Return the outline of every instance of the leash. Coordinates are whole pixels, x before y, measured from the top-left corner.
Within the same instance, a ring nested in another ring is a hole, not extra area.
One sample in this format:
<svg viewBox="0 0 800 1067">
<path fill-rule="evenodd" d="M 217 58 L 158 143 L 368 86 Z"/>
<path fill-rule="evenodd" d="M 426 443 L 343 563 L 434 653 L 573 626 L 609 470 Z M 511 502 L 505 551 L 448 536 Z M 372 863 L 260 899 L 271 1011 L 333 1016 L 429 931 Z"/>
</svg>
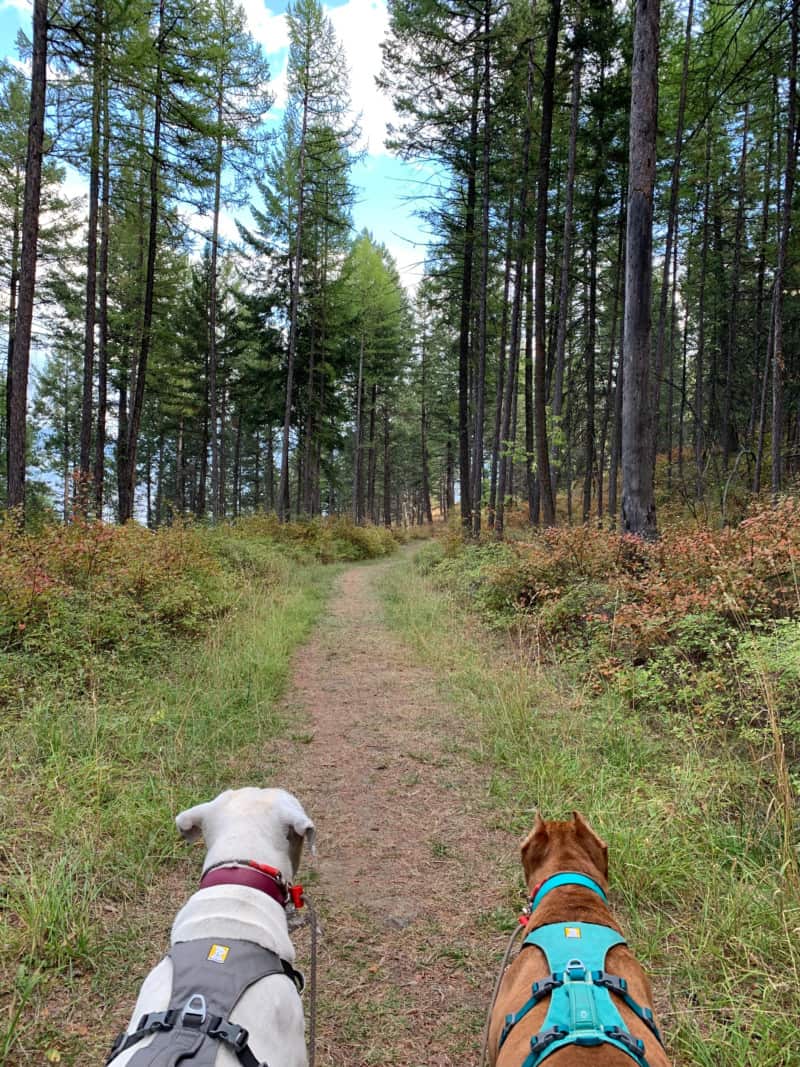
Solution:
<svg viewBox="0 0 800 1067">
<path fill-rule="evenodd" d="M 485 1067 L 487 1060 L 489 1034 L 491 1019 L 505 972 L 515 943 L 521 934 L 526 933 L 526 926 L 519 923 L 513 932 L 507 945 L 495 983 L 484 1027 L 479 1067 Z"/>
<path fill-rule="evenodd" d="M 315 1067 L 316 1045 L 317 999 L 317 966 L 318 944 L 318 929 L 316 911 L 311 901 L 306 897 L 306 905 L 308 909 L 308 920 L 311 925 L 311 948 L 309 994 L 309 1033 L 307 1049 L 308 1053 L 309 1067 Z"/>
</svg>

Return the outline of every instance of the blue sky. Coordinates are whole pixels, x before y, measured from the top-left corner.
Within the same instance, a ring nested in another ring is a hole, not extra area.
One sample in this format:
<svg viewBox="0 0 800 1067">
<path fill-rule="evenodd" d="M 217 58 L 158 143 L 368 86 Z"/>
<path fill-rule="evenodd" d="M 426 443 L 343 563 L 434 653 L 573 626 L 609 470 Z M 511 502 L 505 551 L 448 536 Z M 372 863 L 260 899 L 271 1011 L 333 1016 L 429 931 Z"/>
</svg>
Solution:
<svg viewBox="0 0 800 1067">
<path fill-rule="evenodd" d="M 365 156 L 353 169 L 352 179 L 357 191 L 354 220 L 357 231 L 367 226 L 377 240 L 385 244 L 396 259 L 404 284 L 411 290 L 421 274 L 425 237 L 409 197 L 414 195 L 420 175 L 418 169 L 392 156 L 383 145 L 385 125 L 393 116 L 391 102 L 377 90 L 374 80 L 380 66 L 380 43 L 389 24 L 385 0 L 336 0 L 325 4 L 325 9 L 344 48 L 351 73 L 351 94 L 354 110 L 360 114 Z M 241 0 L 250 29 L 268 56 L 278 106 L 285 94 L 285 75 L 287 48 L 284 0 Z M 20 26 L 30 33 L 31 7 L 29 0 L 0 0 L 0 49 L 3 56 L 16 59 L 15 39 Z M 235 228 L 229 218 L 229 231 L 234 234 Z"/>
</svg>

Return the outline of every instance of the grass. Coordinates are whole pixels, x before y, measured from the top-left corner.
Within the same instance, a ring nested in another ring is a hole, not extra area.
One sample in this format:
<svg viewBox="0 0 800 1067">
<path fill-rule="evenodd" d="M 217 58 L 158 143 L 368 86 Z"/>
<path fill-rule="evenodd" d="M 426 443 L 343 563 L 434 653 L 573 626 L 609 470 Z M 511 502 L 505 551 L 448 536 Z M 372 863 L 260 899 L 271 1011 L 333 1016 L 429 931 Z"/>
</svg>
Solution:
<svg viewBox="0 0 800 1067">
<path fill-rule="evenodd" d="M 435 586 L 410 563 L 387 571 L 383 589 L 389 621 L 444 680 L 448 697 L 483 722 L 484 755 L 493 766 L 490 787 L 500 817 L 521 836 L 529 829 L 535 809 L 554 819 L 579 808 L 609 843 L 613 902 L 623 917 L 631 946 L 651 973 L 663 1026 L 676 1067 L 696 1065 L 735 1067 L 786 1067 L 796 1061 L 796 1020 L 800 1011 L 800 982 L 795 934 L 800 924 L 800 905 L 787 865 L 786 821 L 781 809 L 789 800 L 788 784 L 774 778 L 776 739 L 761 735 L 749 749 L 723 728 L 698 727 L 682 711 L 663 708 L 658 717 L 613 684 L 599 692 L 583 679 L 575 661 L 549 662 L 525 645 L 514 647 L 508 638 L 489 634 L 460 606 L 465 600 Z M 510 921 L 522 880 L 517 865 L 497 873 L 507 881 Z"/>
<path fill-rule="evenodd" d="M 188 633 L 165 622 L 165 615 L 140 617 L 146 638 L 73 646 L 69 634 L 86 634 L 105 594 L 58 589 L 65 598 L 28 617 L 24 648 L 15 636 L 1 701 L 3 776 L 0 804 L 0 851 L 6 871 L 0 901 L 0 1064 L 101 1062 L 115 1027 L 123 1024 L 140 981 L 166 944 L 167 924 L 197 873 L 197 863 L 174 830 L 174 813 L 231 786 L 273 783 L 278 760 L 272 753 L 276 739 L 298 729 L 279 701 L 287 679 L 290 655 L 315 622 L 327 598 L 337 569 L 313 563 L 314 554 L 288 550 L 258 534 L 202 533 L 204 551 L 217 561 L 198 577 L 190 596 L 214 605 Z M 116 599 L 123 638 L 133 627 L 142 602 L 124 610 Z M 159 613 L 167 594 L 158 589 Z"/>
</svg>

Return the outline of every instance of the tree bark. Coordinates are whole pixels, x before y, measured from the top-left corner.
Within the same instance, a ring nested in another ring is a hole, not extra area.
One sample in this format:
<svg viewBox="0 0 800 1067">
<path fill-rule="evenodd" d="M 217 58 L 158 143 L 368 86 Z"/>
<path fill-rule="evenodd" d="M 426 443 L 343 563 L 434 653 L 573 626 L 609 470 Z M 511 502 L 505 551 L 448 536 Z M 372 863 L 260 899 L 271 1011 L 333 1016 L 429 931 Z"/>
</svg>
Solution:
<svg viewBox="0 0 800 1067">
<path fill-rule="evenodd" d="M 533 91 L 533 56 L 532 45 L 529 46 L 526 99 L 526 112 L 522 148 L 522 170 L 518 209 L 517 234 L 514 273 L 514 294 L 512 308 L 509 357 L 507 370 L 500 437 L 501 450 L 498 474 L 496 510 L 494 530 L 496 540 L 502 540 L 504 535 L 505 498 L 508 485 L 511 462 L 508 451 L 511 440 L 512 415 L 517 386 L 520 342 L 521 306 L 524 284 L 524 266 L 523 253 L 527 229 L 528 195 L 528 180 L 530 161 Z"/>
<path fill-rule="evenodd" d="M 478 301 L 478 361 L 475 394 L 475 429 L 472 462 L 472 534 L 476 539 L 480 535 L 482 512 L 482 493 L 484 466 L 484 434 L 487 339 L 487 315 L 489 259 L 490 171 L 491 97 L 490 0 L 485 0 L 483 26 L 483 117 L 481 216 L 481 262 Z M 429 498 L 426 506 L 430 509 Z"/>
<path fill-rule="evenodd" d="M 658 101 L 659 0 L 636 0 L 636 18 L 634 30 L 630 124 L 628 207 L 626 253 L 624 376 L 622 455 L 623 482 L 622 505 L 622 527 L 624 532 L 648 538 L 657 537 L 656 513 L 653 478 L 653 436 L 655 428 L 650 375 L 652 264 L 652 224 Z"/>
<path fill-rule="evenodd" d="M 108 381 L 108 347 L 109 333 L 108 310 L 108 287 L 110 231 L 110 202 L 111 198 L 109 80 L 107 42 L 104 35 L 102 93 L 102 190 L 100 210 L 99 288 L 98 323 L 98 397 L 95 442 L 94 477 L 95 511 L 98 518 L 102 518 L 104 495 L 107 403 Z"/>
<path fill-rule="evenodd" d="M 783 383 L 785 367 L 783 307 L 784 288 L 792 223 L 792 211 L 797 155 L 797 72 L 798 50 L 798 0 L 793 0 L 791 7 L 791 50 L 789 80 L 787 129 L 787 160 L 785 173 L 781 228 L 773 292 L 773 365 L 772 382 L 773 386 L 772 423 L 772 493 L 774 500 L 782 489 L 782 461 L 781 448 L 783 417 Z"/>
<path fill-rule="evenodd" d="M 90 164 L 86 264 L 83 384 L 79 456 L 78 510 L 82 515 L 87 516 L 90 494 L 89 480 L 91 476 L 94 378 L 95 334 L 97 311 L 97 266 L 100 171 L 101 155 L 100 151 L 101 131 L 103 47 L 102 3 L 95 4 L 95 20 L 92 56 L 93 66 L 91 129 L 89 152 Z"/>
<path fill-rule="evenodd" d="M 552 415 L 557 429 L 563 410 L 563 389 L 567 332 L 570 298 L 570 274 L 574 225 L 573 221 L 577 139 L 579 119 L 581 78 L 584 51 L 576 45 L 572 73 L 570 113 L 570 127 L 562 247 L 562 251 L 556 333 L 553 378 Z M 554 494 L 557 490 L 559 474 L 558 461 L 559 447 L 553 446 L 553 464 Z M 581 27 L 581 16 L 576 19 L 575 34 L 579 34 Z"/>
<path fill-rule="evenodd" d="M 133 514 L 136 477 L 136 458 L 140 425 L 143 410 L 147 367 L 150 348 L 153 309 L 159 209 L 159 185 L 163 98 L 163 65 L 165 0 L 159 0 L 159 19 L 157 52 L 158 56 L 154 102 L 154 121 L 150 176 L 149 230 L 142 329 L 138 361 L 135 370 L 135 383 L 133 391 L 127 438 L 123 492 L 119 500 L 120 523 L 129 520 Z"/>
<path fill-rule="evenodd" d="M 14 341 L 9 406 L 7 491 L 8 508 L 21 508 L 24 516 L 26 464 L 27 396 L 38 246 L 47 67 L 48 0 L 33 0 L 31 92 L 21 237 L 19 298 Z"/>
<path fill-rule="evenodd" d="M 470 118 L 470 136 L 467 167 L 467 184 L 464 231 L 463 266 L 459 334 L 459 464 L 461 520 L 466 535 L 471 529 L 472 515 L 471 498 L 469 433 L 469 397 L 470 329 L 472 301 L 475 213 L 477 194 L 476 183 L 480 54 L 476 45 L 473 57 L 473 83 Z"/>
<path fill-rule="evenodd" d="M 537 461 L 543 522 L 547 526 L 555 525 L 555 506 L 550 471 L 546 416 L 546 252 L 549 178 L 554 100 L 555 74 L 561 7 L 561 0 L 551 0 L 542 100 L 540 143 L 538 171 L 535 255 L 535 320 L 536 324 L 534 377 L 535 381 L 535 424 Z"/>
</svg>

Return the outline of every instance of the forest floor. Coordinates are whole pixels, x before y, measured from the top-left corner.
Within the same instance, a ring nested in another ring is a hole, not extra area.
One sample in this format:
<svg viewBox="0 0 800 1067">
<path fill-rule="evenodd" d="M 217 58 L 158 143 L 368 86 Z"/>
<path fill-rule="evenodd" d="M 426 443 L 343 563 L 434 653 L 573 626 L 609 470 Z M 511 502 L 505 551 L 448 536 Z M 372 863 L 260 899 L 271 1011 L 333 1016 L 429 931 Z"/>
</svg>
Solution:
<svg viewBox="0 0 800 1067">
<path fill-rule="evenodd" d="M 504 905 L 505 878 L 496 876 L 498 861 L 516 863 L 517 836 L 496 827 L 487 787 L 488 773 L 482 757 L 479 725 L 439 695 L 437 674 L 416 664 L 408 648 L 388 628 L 378 590 L 389 572 L 404 564 L 394 560 L 348 568 L 339 578 L 327 612 L 309 643 L 296 652 L 287 699 L 293 720 L 305 726 L 285 747 L 279 780 L 299 796 L 317 824 L 319 850 L 310 881 L 308 856 L 303 866 L 318 911 L 320 928 L 318 1064 L 402 1064 L 406 1067 L 445 1067 L 478 1063 L 482 1025 L 506 935 L 493 919 Z M 301 954 L 307 951 L 308 929 L 296 935 Z"/>
</svg>

